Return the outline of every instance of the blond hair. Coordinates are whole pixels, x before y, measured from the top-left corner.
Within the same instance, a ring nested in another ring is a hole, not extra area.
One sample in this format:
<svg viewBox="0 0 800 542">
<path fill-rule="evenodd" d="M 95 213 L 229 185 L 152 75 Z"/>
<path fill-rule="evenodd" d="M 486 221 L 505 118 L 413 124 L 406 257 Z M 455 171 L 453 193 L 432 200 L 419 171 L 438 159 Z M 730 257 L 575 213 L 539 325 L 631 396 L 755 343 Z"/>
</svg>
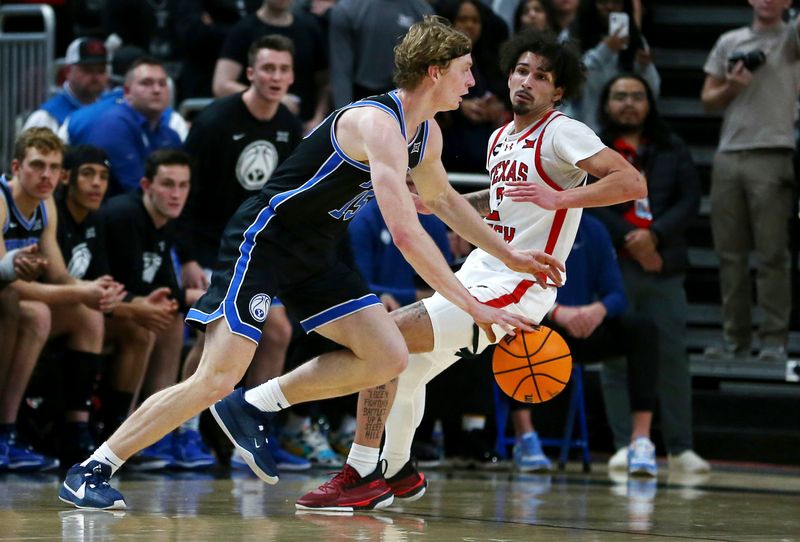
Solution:
<svg viewBox="0 0 800 542">
<path fill-rule="evenodd" d="M 65 152 L 65 146 L 61 139 L 49 128 L 39 127 L 34 127 L 26 130 L 20 134 L 15 143 L 13 158 L 21 162 L 23 161 L 29 148 L 34 148 L 44 154 L 48 154 L 52 152 L 58 152 L 63 156 Z"/>
<path fill-rule="evenodd" d="M 436 66 L 446 69 L 452 60 L 471 53 L 471 41 L 464 33 L 452 27 L 447 19 L 437 16 L 426 16 L 423 20 L 412 25 L 402 41 L 394 49 L 395 65 L 394 80 L 398 87 L 411 90 L 419 85 L 426 75 L 429 66 Z"/>
</svg>

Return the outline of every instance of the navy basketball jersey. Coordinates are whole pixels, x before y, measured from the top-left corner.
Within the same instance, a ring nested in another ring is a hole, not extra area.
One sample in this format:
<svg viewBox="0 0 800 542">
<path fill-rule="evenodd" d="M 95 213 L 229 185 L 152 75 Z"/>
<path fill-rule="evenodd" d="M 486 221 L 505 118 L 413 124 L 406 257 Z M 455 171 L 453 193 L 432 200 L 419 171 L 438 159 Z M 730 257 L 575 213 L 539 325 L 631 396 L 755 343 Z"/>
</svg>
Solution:
<svg viewBox="0 0 800 542">
<path fill-rule="evenodd" d="M 2 226 L 6 252 L 38 243 L 44 229 L 48 222 L 46 209 L 44 201 L 39 204 L 31 217 L 27 220 L 17 207 L 13 199 L 11 189 L 7 182 L 5 176 L 0 176 L 0 195 L 4 200 L 6 208 L 6 214 L 5 221 Z"/>
<path fill-rule="evenodd" d="M 303 140 L 290 157 L 278 168 L 262 190 L 262 195 L 281 223 L 311 229 L 327 238 L 337 237 L 345 231 L 349 220 L 369 201 L 374 197 L 372 186 L 369 164 L 357 161 L 345 154 L 336 140 L 335 129 L 338 118 L 346 110 L 359 107 L 373 107 L 383 110 L 395 119 L 403 136 L 409 141 L 402 104 L 395 91 L 357 101 L 334 112 Z M 428 120 L 417 127 L 413 136 L 408 143 L 409 168 L 415 168 L 423 159 L 428 133 Z"/>
</svg>

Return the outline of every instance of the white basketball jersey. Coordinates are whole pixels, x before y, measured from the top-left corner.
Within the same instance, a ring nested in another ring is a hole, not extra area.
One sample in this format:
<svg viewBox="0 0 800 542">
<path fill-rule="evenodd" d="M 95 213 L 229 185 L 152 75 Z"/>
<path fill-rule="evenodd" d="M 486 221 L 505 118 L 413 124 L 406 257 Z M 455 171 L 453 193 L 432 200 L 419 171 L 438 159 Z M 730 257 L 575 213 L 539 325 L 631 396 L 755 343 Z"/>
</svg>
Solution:
<svg viewBox="0 0 800 542">
<path fill-rule="evenodd" d="M 490 178 L 490 213 L 483 219 L 514 248 L 543 250 L 564 262 L 569 254 L 579 225 L 582 209 L 578 208 L 550 211 L 528 202 L 515 202 L 503 196 L 506 181 L 526 181 L 544 184 L 558 191 L 579 186 L 585 182 L 587 173 L 577 167 L 576 163 L 606 148 L 595 133 L 585 125 L 553 110 L 527 128 L 515 133 L 513 122 L 495 131 L 489 141 L 487 167 Z M 530 275 L 510 271 L 503 262 L 481 250 L 474 250 L 465 262 L 461 273 L 471 285 L 501 273 L 523 284 L 532 284 Z"/>
</svg>

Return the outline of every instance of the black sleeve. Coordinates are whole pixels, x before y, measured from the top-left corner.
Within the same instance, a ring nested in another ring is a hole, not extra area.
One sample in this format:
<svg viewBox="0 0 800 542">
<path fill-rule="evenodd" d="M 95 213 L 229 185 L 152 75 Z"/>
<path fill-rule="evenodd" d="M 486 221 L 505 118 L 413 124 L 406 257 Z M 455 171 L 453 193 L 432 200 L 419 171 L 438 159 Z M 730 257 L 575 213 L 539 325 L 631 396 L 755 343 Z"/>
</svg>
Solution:
<svg viewBox="0 0 800 542">
<path fill-rule="evenodd" d="M 118 205 L 101 210 L 102 216 L 100 217 L 105 227 L 105 245 L 109 269 L 114 279 L 124 285 L 130 296 L 147 296 L 152 290 L 152 285 L 146 283 L 142 280 L 143 270 L 143 254 L 142 233 L 136 220 L 131 218 L 130 213 L 117 213 Z"/>
<path fill-rule="evenodd" d="M 185 290 L 179 283 L 175 265 L 176 261 L 176 256 L 174 252 L 174 233 L 170 233 L 164 238 L 169 248 L 163 253 L 164 260 L 156 273 L 151 289 L 162 287 L 169 287 L 172 296 L 178 303 L 178 310 L 185 314 L 188 310 L 186 299 Z"/>
<path fill-rule="evenodd" d="M 93 252 L 92 261 L 87 276 L 92 279 L 105 275 L 111 275 L 108 258 L 107 249 L 107 245 L 105 237 L 105 225 L 99 220 L 95 219 L 93 225 L 95 229 L 95 249 Z"/>
</svg>

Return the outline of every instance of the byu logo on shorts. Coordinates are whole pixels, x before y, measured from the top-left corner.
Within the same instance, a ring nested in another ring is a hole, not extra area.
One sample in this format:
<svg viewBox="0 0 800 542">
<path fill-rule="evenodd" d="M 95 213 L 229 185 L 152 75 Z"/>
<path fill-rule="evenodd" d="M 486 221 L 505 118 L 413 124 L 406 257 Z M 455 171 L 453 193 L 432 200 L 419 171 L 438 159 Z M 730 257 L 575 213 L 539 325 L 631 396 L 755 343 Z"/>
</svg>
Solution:
<svg viewBox="0 0 800 542">
<path fill-rule="evenodd" d="M 249 303 L 249 310 L 252 317 L 259 322 L 265 322 L 271 301 L 269 296 L 265 294 L 257 294 L 252 297 Z"/>
</svg>

